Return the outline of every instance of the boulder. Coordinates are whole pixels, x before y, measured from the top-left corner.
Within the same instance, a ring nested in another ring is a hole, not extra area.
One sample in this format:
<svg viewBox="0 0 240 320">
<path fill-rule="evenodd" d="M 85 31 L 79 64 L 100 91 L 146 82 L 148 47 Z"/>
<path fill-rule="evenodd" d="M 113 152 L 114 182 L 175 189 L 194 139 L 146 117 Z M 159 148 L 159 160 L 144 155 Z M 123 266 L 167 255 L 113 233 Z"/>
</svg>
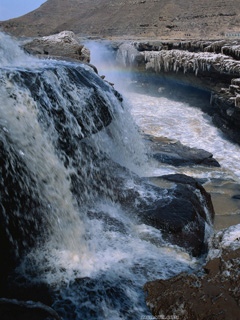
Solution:
<svg viewBox="0 0 240 320">
<path fill-rule="evenodd" d="M 40 38 L 36 38 L 31 41 L 26 43 L 23 47 L 28 53 L 40 56 L 41 57 L 68 59 L 80 61 L 88 63 L 90 62 L 90 52 L 85 46 L 80 44 L 75 34 L 71 31 L 62 31 L 60 33 L 48 36 L 45 36 Z"/>
<path fill-rule="evenodd" d="M 185 175 L 179 174 L 160 176 L 160 178 L 174 183 L 169 189 L 165 189 L 162 199 L 153 203 L 140 212 L 141 220 L 145 223 L 161 230 L 163 234 L 163 238 L 171 243 L 175 244 L 182 247 L 194 256 L 198 256 L 206 252 L 207 248 L 207 243 L 206 239 L 208 231 L 207 224 L 210 230 L 214 215 L 214 210 L 210 196 L 200 184 L 194 179 Z"/>
<path fill-rule="evenodd" d="M 115 179 L 110 183 L 113 191 L 112 200 L 119 203 L 126 211 L 138 216 L 139 222 L 161 230 L 163 239 L 172 244 L 177 245 L 185 250 L 194 256 L 199 256 L 207 252 L 208 246 L 207 242 L 212 229 L 212 223 L 215 215 L 210 194 L 206 192 L 202 185 L 193 178 L 182 174 L 178 174 L 168 175 L 146 179 L 137 176 L 125 169 L 109 163 L 108 167 L 116 173 Z M 103 171 L 101 180 L 103 184 L 107 176 Z M 131 182 L 126 183 L 126 176 L 131 176 Z"/>
<path fill-rule="evenodd" d="M 212 246 L 208 256 L 207 261 L 200 274 L 188 274 L 184 273 L 167 280 L 158 280 L 147 283 L 144 288 L 147 293 L 146 301 L 153 315 L 157 317 L 167 318 L 168 317 L 175 317 L 180 320 L 187 319 L 194 319 L 199 320 L 208 319 L 225 320 L 230 319 L 235 320 L 239 319 L 240 309 L 239 299 L 240 295 L 239 289 L 240 277 L 240 243 L 239 239 L 240 231 L 240 224 L 221 231 L 213 237 Z"/>
<path fill-rule="evenodd" d="M 104 193 L 110 183 L 112 192 L 106 195 L 114 202 L 119 203 L 128 213 L 136 216 L 139 222 L 153 227 L 161 231 L 163 239 L 172 244 L 177 245 L 185 250 L 194 256 L 199 256 L 205 253 L 208 247 L 207 240 L 210 235 L 214 216 L 214 209 L 212 204 L 211 197 L 200 184 L 193 178 L 181 174 L 169 175 L 151 178 L 141 178 L 128 170 L 111 161 L 106 159 L 108 165 L 102 168 L 98 175 L 99 180 L 102 183 L 93 186 L 97 193 L 106 196 Z M 109 219 L 108 215 L 103 212 L 99 213 L 89 213 L 89 217 L 97 216 L 102 220 Z M 76 179 L 73 184 L 73 190 L 81 190 L 81 186 Z M 114 179 L 109 181 L 109 170 L 114 173 Z M 117 222 L 116 227 L 124 230 L 123 226 Z M 159 186 L 161 181 L 165 186 Z"/>
<path fill-rule="evenodd" d="M 147 138 L 152 142 L 150 145 L 153 154 L 153 158 L 162 163 L 169 164 L 175 166 L 187 166 L 198 165 L 214 167 L 220 167 L 220 164 L 213 157 L 211 153 L 202 149 L 192 148 L 182 144 L 180 141 L 171 141 L 171 140 L 148 136 Z"/>
</svg>

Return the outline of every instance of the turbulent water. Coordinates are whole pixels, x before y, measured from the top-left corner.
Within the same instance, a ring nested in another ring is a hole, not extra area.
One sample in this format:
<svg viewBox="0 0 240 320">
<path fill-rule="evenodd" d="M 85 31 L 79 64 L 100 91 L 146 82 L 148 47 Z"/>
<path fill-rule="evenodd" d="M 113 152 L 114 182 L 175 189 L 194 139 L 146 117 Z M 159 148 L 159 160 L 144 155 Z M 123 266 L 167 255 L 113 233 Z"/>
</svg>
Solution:
<svg viewBox="0 0 240 320">
<path fill-rule="evenodd" d="M 205 187 L 212 195 L 216 213 L 216 228 L 222 228 L 232 224 L 240 223 L 240 204 L 238 200 L 233 200 L 232 196 L 240 193 L 240 173 L 239 158 L 240 148 L 237 144 L 230 142 L 219 129 L 213 126 L 211 119 L 203 110 L 210 108 L 210 95 L 205 92 L 167 80 L 159 75 L 147 74 L 134 72 L 130 73 L 129 69 L 122 68 L 112 62 L 110 51 L 105 47 L 99 48 L 99 44 L 89 44 L 90 49 L 92 47 L 95 53 L 92 58 L 94 62 L 102 73 L 106 75 L 109 80 L 114 83 L 119 90 L 124 93 L 124 97 L 129 103 L 132 116 L 142 132 L 157 137 L 165 137 L 173 141 L 179 141 L 183 144 L 195 148 L 203 149 L 213 154 L 213 156 L 220 164 L 220 168 L 208 168 L 200 166 L 186 167 L 178 168 L 168 165 L 153 163 L 142 170 L 142 174 L 146 176 L 156 176 L 164 174 L 179 173 L 183 173 L 201 179 L 205 179 Z M 126 52 L 126 59 L 129 58 Z"/>
<path fill-rule="evenodd" d="M 92 47 L 92 61 L 107 78 L 122 93 L 123 97 L 104 81 L 88 65 L 61 62 L 52 60 L 41 60 L 28 56 L 6 35 L 0 33 L 0 93 L 1 97 L 0 114 L 1 176 L 1 229 L 7 237 L 3 239 L 20 259 L 16 274 L 16 283 L 19 277 L 28 283 L 43 283 L 50 287 L 53 295 L 53 308 L 65 319 L 140 319 L 150 315 L 144 300 L 143 285 L 148 281 L 160 278 L 165 279 L 181 272 L 195 270 L 201 263 L 183 250 L 163 240 L 161 232 L 141 222 L 137 214 L 139 203 L 161 199 L 161 195 L 136 184 L 137 176 L 154 176 L 179 171 L 204 179 L 217 178 L 239 181 L 240 175 L 237 159 L 239 147 L 228 142 L 211 124 L 210 119 L 194 107 L 195 97 L 187 103 L 164 94 L 164 87 L 138 91 L 140 86 L 144 86 L 143 82 L 134 80 L 123 70 L 117 69 L 111 64 L 109 53 Z M 221 169 L 209 170 L 197 167 L 189 169 L 157 164 L 148 160 L 146 148 L 139 131 L 178 140 L 189 146 L 202 148 L 213 153 L 221 165 Z M 122 203 L 129 191 L 141 196 L 131 205 Z M 102 70 L 102 61 L 108 62 Z"/>
<path fill-rule="evenodd" d="M 125 190 L 135 190 L 147 201 L 161 196 L 154 193 L 150 194 L 142 187 L 136 186 L 133 178 L 135 173 L 144 176 L 148 170 L 146 163 L 146 150 L 126 104 L 121 97 L 107 82 L 103 82 L 90 67 L 80 64 L 67 63 L 51 60 L 39 60 L 26 55 L 18 47 L 8 36 L 0 33 L 0 87 L 1 103 L 0 107 L 1 159 L 2 170 L 1 183 L 1 213 L 4 220 L 2 226 L 9 248 L 14 247 L 14 254 L 21 259 L 16 273 L 31 283 L 46 283 L 51 289 L 54 296 L 53 308 L 65 319 L 137 319 L 150 314 L 145 304 L 143 286 L 146 281 L 158 278 L 167 278 L 186 270 L 190 271 L 198 267 L 198 261 L 179 248 L 164 241 L 160 231 L 142 223 L 134 212 L 121 204 L 119 197 L 124 198 Z"/>
</svg>

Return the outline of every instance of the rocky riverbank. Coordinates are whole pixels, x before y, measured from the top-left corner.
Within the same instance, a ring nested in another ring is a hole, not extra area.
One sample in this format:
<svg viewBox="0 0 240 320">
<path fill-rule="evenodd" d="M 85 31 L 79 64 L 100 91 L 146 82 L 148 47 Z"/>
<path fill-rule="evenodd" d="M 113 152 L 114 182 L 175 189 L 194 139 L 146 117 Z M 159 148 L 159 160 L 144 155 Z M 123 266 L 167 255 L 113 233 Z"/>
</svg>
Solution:
<svg viewBox="0 0 240 320">
<path fill-rule="evenodd" d="M 149 73 L 159 74 L 159 76 L 187 85 L 205 90 L 211 93 L 210 107 L 204 110 L 212 116 L 213 123 L 223 131 L 229 138 L 240 144 L 240 129 L 238 125 L 240 116 L 240 41 L 223 40 L 221 41 L 162 41 L 130 42 L 118 43 L 117 50 L 117 61 L 123 66 L 127 68 L 132 68 Z"/>
<path fill-rule="evenodd" d="M 203 268 L 199 270 L 199 274 L 181 274 L 168 280 L 157 280 L 146 284 L 144 288 L 147 293 L 147 304 L 154 315 L 158 319 L 165 319 L 172 317 L 179 319 L 194 319 L 198 320 L 209 319 L 227 320 L 225 319 L 238 320 L 240 312 L 240 260 L 240 225 L 236 225 L 215 234 L 211 242 L 211 248 L 208 254 L 207 262 Z"/>
</svg>

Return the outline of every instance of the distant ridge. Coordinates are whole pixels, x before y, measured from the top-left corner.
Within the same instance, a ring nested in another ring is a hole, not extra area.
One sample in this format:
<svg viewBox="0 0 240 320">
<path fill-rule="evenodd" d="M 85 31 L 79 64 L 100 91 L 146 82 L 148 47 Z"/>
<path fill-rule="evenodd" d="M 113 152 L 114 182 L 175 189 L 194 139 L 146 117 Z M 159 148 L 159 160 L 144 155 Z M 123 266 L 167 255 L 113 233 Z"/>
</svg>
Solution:
<svg viewBox="0 0 240 320">
<path fill-rule="evenodd" d="M 21 17 L 2 22 L 0 22 L 0 29 L 16 36 L 25 36 L 29 37 L 50 35 L 65 30 L 70 30 L 80 36 L 107 38 L 121 37 L 124 38 L 151 38 L 174 39 L 217 39 L 231 36 L 240 38 L 240 1 L 231 0 L 128 0 L 60 0 L 48 0 L 37 9 Z"/>
</svg>

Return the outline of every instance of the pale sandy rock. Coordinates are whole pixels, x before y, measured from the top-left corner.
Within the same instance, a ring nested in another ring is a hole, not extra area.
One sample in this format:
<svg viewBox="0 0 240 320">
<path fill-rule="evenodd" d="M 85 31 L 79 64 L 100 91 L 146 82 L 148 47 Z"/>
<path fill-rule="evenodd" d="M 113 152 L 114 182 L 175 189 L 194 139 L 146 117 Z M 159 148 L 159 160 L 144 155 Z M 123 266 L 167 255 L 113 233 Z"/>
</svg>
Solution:
<svg viewBox="0 0 240 320">
<path fill-rule="evenodd" d="M 24 45 L 24 49 L 30 53 L 46 57 L 55 58 L 60 58 L 71 59 L 86 62 L 90 62 L 90 52 L 84 45 L 80 44 L 75 34 L 71 31 L 64 31 L 57 34 L 46 36 L 41 38 L 37 38 L 28 43 Z"/>
</svg>

